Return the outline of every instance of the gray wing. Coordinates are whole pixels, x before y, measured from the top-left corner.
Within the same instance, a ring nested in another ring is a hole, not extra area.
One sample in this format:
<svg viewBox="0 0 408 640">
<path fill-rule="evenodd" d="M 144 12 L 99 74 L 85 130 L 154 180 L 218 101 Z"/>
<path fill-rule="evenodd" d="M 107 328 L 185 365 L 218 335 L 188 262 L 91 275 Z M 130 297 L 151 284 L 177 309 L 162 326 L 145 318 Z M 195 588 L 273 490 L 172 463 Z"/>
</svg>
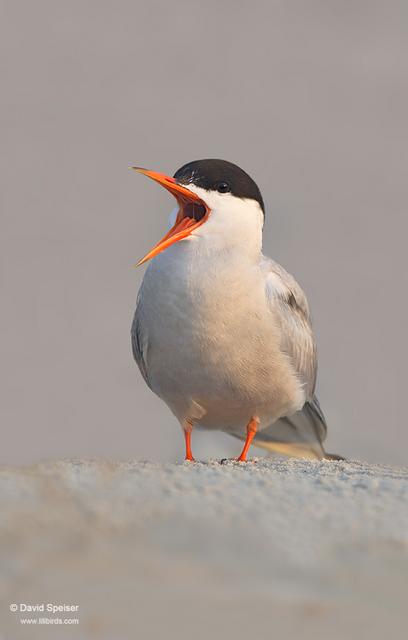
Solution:
<svg viewBox="0 0 408 640">
<path fill-rule="evenodd" d="M 314 393 L 317 373 L 317 358 L 316 347 L 312 329 L 309 308 L 305 295 L 295 279 L 278 264 L 271 260 L 265 259 L 263 267 L 266 272 L 266 294 L 272 313 L 281 330 L 281 349 L 287 354 L 296 373 L 306 392 L 306 402 L 301 410 L 290 416 L 284 417 L 257 434 L 255 439 L 257 445 L 269 449 L 297 455 L 309 455 L 320 458 L 325 455 L 322 443 L 326 437 L 327 425 L 318 401 Z"/>
<path fill-rule="evenodd" d="M 140 294 L 139 293 L 131 329 L 131 339 L 133 355 L 135 360 L 146 383 L 150 388 L 147 366 L 148 340 L 147 333 L 142 324 L 141 319 L 141 310 L 139 302 L 140 298 Z"/>
<path fill-rule="evenodd" d="M 320 459 L 327 456 L 322 443 L 326 437 L 327 427 L 326 422 L 318 401 L 315 395 L 312 400 L 306 402 L 302 409 L 291 416 L 281 418 L 273 424 L 256 434 L 254 441 L 255 445 L 273 452 L 282 453 L 299 457 L 310 457 Z"/>
<path fill-rule="evenodd" d="M 317 358 L 316 347 L 312 329 L 309 309 L 306 297 L 296 280 L 277 263 L 266 258 L 262 266 L 266 274 L 266 295 L 274 321 L 278 323 L 281 331 L 281 350 L 287 354 L 298 377 L 306 392 L 306 397 L 309 401 L 313 396 L 316 382 L 317 368 Z"/>
</svg>

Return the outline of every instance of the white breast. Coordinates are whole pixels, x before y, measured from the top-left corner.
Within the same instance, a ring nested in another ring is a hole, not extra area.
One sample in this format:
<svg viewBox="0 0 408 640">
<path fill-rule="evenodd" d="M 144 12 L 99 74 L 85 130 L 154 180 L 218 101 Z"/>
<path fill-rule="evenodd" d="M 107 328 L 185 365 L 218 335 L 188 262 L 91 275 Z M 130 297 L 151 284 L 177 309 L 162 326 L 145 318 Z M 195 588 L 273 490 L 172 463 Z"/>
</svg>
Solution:
<svg viewBox="0 0 408 640">
<path fill-rule="evenodd" d="M 287 357 L 280 349 L 280 334 L 265 298 L 265 277 L 260 268 L 260 251 L 243 251 L 237 246 L 224 247 L 220 241 L 218 247 L 210 228 L 208 236 L 196 237 L 177 243 L 155 258 L 147 269 L 140 292 L 137 313 L 145 347 L 145 362 L 151 387 L 168 405 L 181 422 L 185 419 L 190 419 L 206 427 L 227 429 L 244 428 L 252 415 L 259 415 L 261 429 L 280 417 L 297 411 L 304 404 L 304 393 Z"/>
</svg>

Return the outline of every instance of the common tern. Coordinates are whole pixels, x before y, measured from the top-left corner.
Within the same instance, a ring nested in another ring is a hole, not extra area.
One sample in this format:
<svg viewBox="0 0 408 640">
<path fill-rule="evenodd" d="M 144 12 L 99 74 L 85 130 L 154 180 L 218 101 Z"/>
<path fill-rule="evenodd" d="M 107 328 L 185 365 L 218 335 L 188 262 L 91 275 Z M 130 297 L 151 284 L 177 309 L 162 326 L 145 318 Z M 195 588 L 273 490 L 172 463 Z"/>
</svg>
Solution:
<svg viewBox="0 0 408 640">
<path fill-rule="evenodd" d="M 264 203 L 258 186 L 248 174 L 236 165 L 223 160 L 207 159 L 186 163 L 172 177 L 139 167 L 133 168 L 157 182 L 175 197 L 177 205 L 170 217 L 170 228 L 161 240 L 139 261 L 138 266 L 150 260 L 140 288 L 131 332 L 133 353 L 144 379 L 152 391 L 164 401 L 179 421 L 185 436 L 185 459 L 193 461 L 191 434 L 194 427 L 223 431 L 246 441 L 238 461 L 246 461 L 250 443 L 268 450 L 289 455 L 312 458 L 337 457 L 325 453 L 323 445 L 327 430 L 326 422 L 315 393 L 317 366 L 316 348 L 306 296 L 297 282 L 283 267 L 262 253 L 262 235 L 265 213 Z"/>
</svg>

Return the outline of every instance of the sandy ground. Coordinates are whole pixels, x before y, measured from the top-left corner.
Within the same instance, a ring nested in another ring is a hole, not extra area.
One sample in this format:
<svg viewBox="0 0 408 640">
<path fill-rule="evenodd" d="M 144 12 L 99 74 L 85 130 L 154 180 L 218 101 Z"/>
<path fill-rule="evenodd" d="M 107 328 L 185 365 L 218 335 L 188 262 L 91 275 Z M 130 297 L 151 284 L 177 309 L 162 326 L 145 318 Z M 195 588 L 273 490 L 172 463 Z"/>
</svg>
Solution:
<svg viewBox="0 0 408 640">
<path fill-rule="evenodd" d="M 0 580 L 1 612 L 0 639 L 41 638 L 103 639 L 220 638 L 367 638 L 405 638 L 407 625 L 408 525 L 408 470 L 359 463 L 274 460 L 263 459 L 254 464 L 220 463 L 155 464 L 146 462 L 61 461 L 23 469 L 2 469 L 0 476 L 1 549 Z M 79 604 L 78 613 L 10 613 L 10 604 Z M 79 618 L 79 625 L 21 625 L 20 617 Z"/>
</svg>

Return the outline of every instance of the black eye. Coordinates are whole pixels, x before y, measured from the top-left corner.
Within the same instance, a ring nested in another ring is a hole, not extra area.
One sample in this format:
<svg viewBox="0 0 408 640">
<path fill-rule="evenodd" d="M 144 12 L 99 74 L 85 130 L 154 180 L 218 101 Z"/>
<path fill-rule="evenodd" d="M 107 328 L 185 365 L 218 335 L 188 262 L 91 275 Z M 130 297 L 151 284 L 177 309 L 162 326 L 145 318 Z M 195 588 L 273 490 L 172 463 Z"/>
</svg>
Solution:
<svg viewBox="0 0 408 640">
<path fill-rule="evenodd" d="M 231 186 L 226 182 L 220 182 L 217 186 L 217 188 L 218 192 L 222 193 L 226 193 L 231 191 Z"/>
</svg>

